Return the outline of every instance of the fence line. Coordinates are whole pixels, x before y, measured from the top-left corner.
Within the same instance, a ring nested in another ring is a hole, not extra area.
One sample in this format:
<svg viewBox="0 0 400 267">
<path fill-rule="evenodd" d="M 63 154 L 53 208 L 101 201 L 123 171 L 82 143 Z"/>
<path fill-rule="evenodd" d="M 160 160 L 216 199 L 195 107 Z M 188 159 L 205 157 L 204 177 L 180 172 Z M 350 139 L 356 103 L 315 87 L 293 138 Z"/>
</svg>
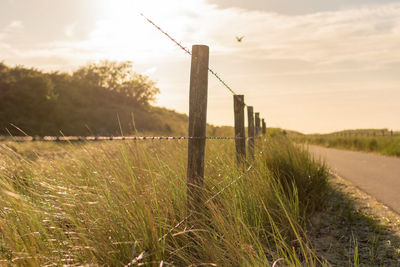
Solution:
<svg viewBox="0 0 400 267">
<path fill-rule="evenodd" d="M 208 47 L 206 47 L 207 58 L 204 60 L 198 60 L 198 54 L 194 55 L 193 49 L 197 49 L 202 46 L 196 45 L 192 47 L 192 52 L 184 46 L 154 22 L 142 13 L 140 15 L 175 44 L 187 54 L 192 57 L 192 70 L 194 66 L 193 61 L 200 66 L 196 66 L 197 70 L 201 67 L 206 69 L 227 89 L 232 93 L 235 99 L 239 97 L 233 89 L 213 70 L 208 66 Z M 246 110 L 252 114 L 248 114 L 248 119 L 249 139 L 249 150 L 251 157 L 254 153 L 254 139 L 260 136 L 262 130 L 262 134 L 266 135 L 266 124 L 264 119 L 261 118 L 259 112 L 254 113 L 255 119 L 253 119 L 253 107 L 247 105 L 244 100 L 244 96 L 241 95 L 242 101 L 241 106 L 251 108 Z M 246 153 L 245 142 L 242 141 L 241 135 L 244 134 L 244 117 L 239 111 L 235 111 L 235 136 L 240 138 L 235 138 L 236 143 L 237 159 L 241 158 L 245 158 Z M 208 85 L 208 78 L 198 73 L 196 77 L 193 77 L 191 72 L 191 81 L 202 82 Z M 239 105 L 239 101 L 234 103 L 234 108 Z M 203 121 L 198 120 L 197 123 L 202 125 Z M 200 157 L 196 159 L 201 162 L 203 159 Z M 204 113 L 199 116 L 202 116 L 207 113 L 205 108 Z M 191 119 L 190 114 L 189 116 L 189 122 Z M 200 91 L 200 88 L 196 89 Z M 262 126 L 261 123 L 261 119 L 262 119 Z"/>
<path fill-rule="evenodd" d="M 190 136 L 90 136 L 86 137 L 78 136 L 47 136 L 43 137 L 23 136 L 13 136 L 9 137 L 1 136 L 0 138 L 0 142 L 10 141 L 19 142 L 78 142 L 101 141 L 121 141 L 125 140 L 142 141 L 165 140 L 194 140 L 199 139 L 204 140 L 228 140 L 247 139 L 242 137 L 231 137 L 209 136 L 200 137 Z"/>
</svg>

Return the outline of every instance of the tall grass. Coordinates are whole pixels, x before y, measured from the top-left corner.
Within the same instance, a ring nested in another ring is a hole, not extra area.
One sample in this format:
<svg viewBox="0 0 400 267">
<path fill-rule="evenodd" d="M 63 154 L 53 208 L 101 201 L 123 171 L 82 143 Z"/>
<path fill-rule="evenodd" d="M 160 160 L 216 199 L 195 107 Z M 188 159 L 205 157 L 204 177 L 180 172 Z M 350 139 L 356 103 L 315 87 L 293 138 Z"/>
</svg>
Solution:
<svg viewBox="0 0 400 267">
<path fill-rule="evenodd" d="M 188 219 L 186 205 L 186 142 L 148 142 L 144 143 L 124 142 L 73 144 L 47 144 L 39 143 L 21 144 L 9 143 L 0 145 L 0 265 L 19 265 L 24 266 L 78 264 L 92 264 L 116 266 L 143 264 L 149 266 L 271 266 L 275 261 L 280 265 L 319 265 L 320 261 L 313 251 L 304 229 L 306 216 L 322 206 L 324 194 L 327 187 L 327 172 L 324 166 L 313 161 L 307 153 L 292 145 L 286 138 L 277 136 L 259 140 L 255 159 L 244 168 L 237 168 L 234 161 L 234 144 L 230 142 L 207 141 L 204 206 Z"/>
<path fill-rule="evenodd" d="M 395 156 L 400 157 L 400 136 L 352 136 L 344 137 L 329 135 L 324 135 L 320 136 L 297 136 L 292 138 L 298 142 L 307 143 L 324 146 L 326 147 L 339 148 L 359 151 L 376 152 L 384 155 Z"/>
</svg>

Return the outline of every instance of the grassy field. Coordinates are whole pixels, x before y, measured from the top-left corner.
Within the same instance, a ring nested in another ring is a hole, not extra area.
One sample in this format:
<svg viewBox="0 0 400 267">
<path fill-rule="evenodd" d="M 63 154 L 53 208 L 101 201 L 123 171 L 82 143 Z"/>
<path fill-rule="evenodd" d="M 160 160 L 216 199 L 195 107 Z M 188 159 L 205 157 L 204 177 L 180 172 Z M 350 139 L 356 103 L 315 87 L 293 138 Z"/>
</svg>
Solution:
<svg viewBox="0 0 400 267">
<path fill-rule="evenodd" d="M 329 135 L 298 135 L 291 137 L 296 142 L 313 144 L 328 147 L 346 149 L 359 151 L 374 152 L 390 156 L 395 156 L 400 157 L 400 135 L 393 136 L 389 135 L 382 136 L 364 136 L 358 135 L 339 136 L 333 134 Z"/>
<path fill-rule="evenodd" d="M 300 265 L 315 266 L 323 262 L 314 253 L 304 229 L 308 216 L 321 208 L 327 186 L 327 172 L 324 166 L 313 161 L 307 152 L 301 151 L 286 138 L 278 135 L 259 141 L 256 157 L 243 171 L 235 167 L 233 142 L 207 141 L 205 189 L 204 198 L 206 203 L 201 211 L 180 224 L 187 215 L 186 204 L 186 142 L 114 142 L 75 144 L 26 143 L 0 143 L 0 265 L 9 266 L 19 265 L 30 266 L 88 264 L 116 266 L 143 264 L 147 266 L 269 266 L 278 260 L 281 265 Z"/>
</svg>

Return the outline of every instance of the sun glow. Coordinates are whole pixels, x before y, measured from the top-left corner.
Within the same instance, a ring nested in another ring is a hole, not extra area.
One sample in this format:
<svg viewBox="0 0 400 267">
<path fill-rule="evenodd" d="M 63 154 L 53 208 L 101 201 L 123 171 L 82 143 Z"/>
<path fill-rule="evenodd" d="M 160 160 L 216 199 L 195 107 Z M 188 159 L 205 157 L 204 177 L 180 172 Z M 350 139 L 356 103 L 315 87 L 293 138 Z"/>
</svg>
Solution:
<svg viewBox="0 0 400 267">
<path fill-rule="evenodd" d="M 147 22 L 142 14 L 151 19 L 177 40 L 190 48 L 191 44 L 202 42 L 198 40 L 208 38 L 199 30 L 192 30 L 200 27 L 196 26 L 203 10 L 211 6 L 202 0 L 190 1 L 173 0 L 169 1 L 157 1 L 153 0 L 147 1 L 118 0 L 116 1 L 102 0 L 97 7 L 99 11 L 99 19 L 94 30 L 90 34 L 89 41 L 85 45 L 99 51 L 96 59 L 127 60 L 133 61 L 135 70 L 147 75 L 151 74 L 151 78 L 157 82 L 158 87 L 163 89 L 158 97 L 158 104 L 162 106 L 176 106 L 181 111 L 186 112 L 187 108 L 186 102 L 187 96 L 187 86 L 188 82 L 187 69 L 189 70 L 190 58 L 152 25 Z M 179 80 L 175 79 L 176 73 L 182 73 Z M 165 76 L 165 75 L 173 70 L 175 73 Z M 181 68 L 183 63 L 186 68 Z M 178 90 L 178 94 L 172 93 Z"/>
<path fill-rule="evenodd" d="M 200 2 L 194 1 L 189 4 L 184 1 L 173 0 L 171 1 L 142 1 L 120 0 L 114 1 L 104 0 L 99 1 L 100 19 L 97 23 L 95 29 L 91 34 L 90 39 L 95 47 L 101 45 L 102 48 L 107 47 L 109 52 L 107 56 L 117 60 L 124 60 L 128 59 L 141 61 L 151 58 L 159 58 L 173 54 L 180 55 L 170 41 L 165 38 L 149 24 L 145 20 L 140 14 L 142 13 L 153 19 L 180 41 L 187 41 L 190 36 L 190 22 L 186 13 L 194 9 L 192 5 Z"/>
</svg>

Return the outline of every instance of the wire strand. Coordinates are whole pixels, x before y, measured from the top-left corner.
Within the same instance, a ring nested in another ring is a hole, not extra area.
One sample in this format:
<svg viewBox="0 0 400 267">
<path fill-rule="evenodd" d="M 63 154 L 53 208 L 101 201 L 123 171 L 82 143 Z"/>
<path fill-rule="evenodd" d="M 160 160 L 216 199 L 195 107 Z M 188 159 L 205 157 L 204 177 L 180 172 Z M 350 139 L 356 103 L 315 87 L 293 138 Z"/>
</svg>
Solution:
<svg viewBox="0 0 400 267">
<path fill-rule="evenodd" d="M 38 141 L 43 142 L 74 142 L 103 141 L 121 141 L 125 140 L 142 141 L 165 140 L 197 140 L 201 139 L 212 140 L 230 140 L 247 139 L 243 137 L 231 137 L 209 136 L 200 137 L 180 136 L 85 136 L 46 136 L 42 137 L 24 136 L 12 136 L 10 137 L 0 136 L 0 142 L 10 141 L 21 142 L 34 142 Z"/>
<path fill-rule="evenodd" d="M 166 36 L 187 54 L 192 55 L 192 54 L 190 51 L 174 38 L 151 20 L 148 18 L 142 13 L 140 15 L 143 17 L 158 30 Z M 209 67 L 208 66 L 208 71 L 214 76 L 216 77 L 218 81 L 220 81 L 222 85 L 230 91 L 233 95 L 237 95 L 235 91 L 219 76 L 216 72 Z"/>
</svg>

